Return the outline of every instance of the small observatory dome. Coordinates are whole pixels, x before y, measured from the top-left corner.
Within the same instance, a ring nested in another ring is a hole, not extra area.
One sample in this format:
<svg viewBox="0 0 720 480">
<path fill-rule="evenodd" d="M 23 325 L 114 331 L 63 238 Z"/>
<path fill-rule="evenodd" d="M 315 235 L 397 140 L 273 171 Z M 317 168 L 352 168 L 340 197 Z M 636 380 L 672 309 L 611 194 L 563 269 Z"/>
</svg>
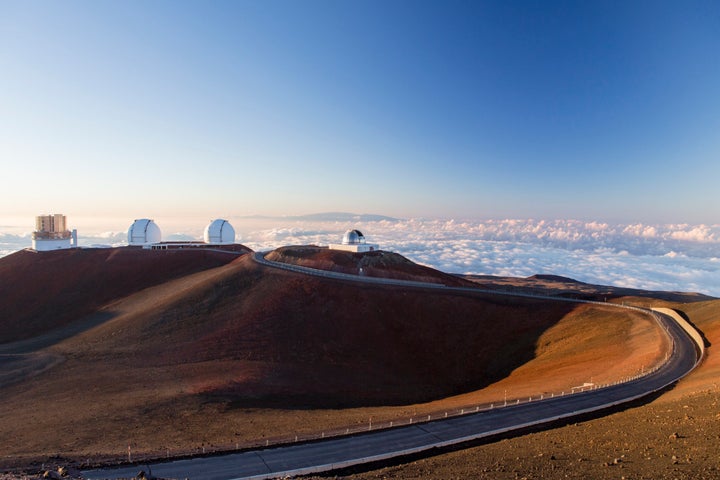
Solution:
<svg viewBox="0 0 720 480">
<path fill-rule="evenodd" d="M 231 224 L 227 220 L 221 219 L 215 219 L 208 224 L 204 231 L 204 242 L 210 244 L 234 244 L 236 235 L 235 231 Z"/>
<path fill-rule="evenodd" d="M 160 229 L 154 221 L 150 219 L 137 219 L 130 227 L 128 231 L 128 241 L 129 245 L 146 245 L 161 242 L 162 235 Z"/>
<path fill-rule="evenodd" d="M 356 230 L 349 230 L 345 233 L 343 237 L 342 244 L 347 245 L 365 244 L 365 238 L 361 231 L 354 229 Z"/>
</svg>

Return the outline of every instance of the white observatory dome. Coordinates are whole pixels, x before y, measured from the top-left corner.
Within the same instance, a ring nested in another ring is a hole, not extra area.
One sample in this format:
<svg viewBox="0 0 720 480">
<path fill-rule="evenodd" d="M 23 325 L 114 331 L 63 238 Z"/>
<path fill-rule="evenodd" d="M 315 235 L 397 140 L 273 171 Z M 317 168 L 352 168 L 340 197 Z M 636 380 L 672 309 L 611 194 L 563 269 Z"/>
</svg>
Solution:
<svg viewBox="0 0 720 480">
<path fill-rule="evenodd" d="M 234 244 L 236 235 L 235 231 L 231 224 L 227 220 L 221 219 L 215 219 L 208 224 L 204 231 L 204 242 L 210 244 Z"/>
<path fill-rule="evenodd" d="M 365 238 L 363 234 L 358 230 L 348 230 L 343 237 L 342 244 L 347 245 L 365 244 Z"/>
<path fill-rule="evenodd" d="M 128 241 L 129 245 L 146 245 L 161 242 L 162 235 L 160 229 L 154 221 L 150 219 L 137 219 L 130 227 L 128 231 Z"/>
</svg>

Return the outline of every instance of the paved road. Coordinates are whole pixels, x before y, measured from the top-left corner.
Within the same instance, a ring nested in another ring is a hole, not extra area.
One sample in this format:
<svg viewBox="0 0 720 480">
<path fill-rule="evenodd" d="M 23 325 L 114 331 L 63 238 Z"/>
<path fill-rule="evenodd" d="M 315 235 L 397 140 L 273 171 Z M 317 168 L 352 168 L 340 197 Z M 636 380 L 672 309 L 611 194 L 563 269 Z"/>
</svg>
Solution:
<svg viewBox="0 0 720 480">
<path fill-rule="evenodd" d="M 650 312 L 666 330 L 672 340 L 672 351 L 667 362 L 655 372 L 638 379 L 610 387 L 483 411 L 452 418 L 307 443 L 255 450 L 219 456 L 172 461 L 152 465 L 152 472 L 155 476 L 199 480 L 261 479 L 317 472 L 420 452 L 434 448 L 458 444 L 533 425 L 538 425 L 560 419 L 600 410 L 639 398 L 667 387 L 690 372 L 699 361 L 698 347 L 673 319 L 663 314 Z M 85 471 L 84 476 L 89 479 L 132 477 L 141 467 L 133 466 L 120 468 Z M 258 258 L 264 264 L 271 263 Z"/>
</svg>

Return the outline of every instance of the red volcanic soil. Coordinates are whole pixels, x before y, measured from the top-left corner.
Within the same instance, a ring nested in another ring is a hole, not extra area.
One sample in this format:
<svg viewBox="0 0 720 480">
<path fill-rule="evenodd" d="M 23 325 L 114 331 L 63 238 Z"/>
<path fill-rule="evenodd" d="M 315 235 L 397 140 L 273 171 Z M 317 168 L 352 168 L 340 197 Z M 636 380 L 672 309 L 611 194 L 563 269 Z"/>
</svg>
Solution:
<svg viewBox="0 0 720 480">
<path fill-rule="evenodd" d="M 587 419 L 544 431 L 529 433 L 454 452 L 408 462 L 355 475 L 339 476 L 335 478 L 361 480 L 404 478 L 441 479 L 458 478 L 497 479 L 554 479 L 561 478 L 584 479 L 720 479 L 718 456 L 720 449 L 720 355 L 715 351 L 720 342 L 720 299 L 689 303 L 673 303 L 641 298 L 628 298 L 624 301 L 647 305 L 664 306 L 678 310 L 701 331 L 706 340 L 706 357 L 696 370 L 654 400 L 592 420 Z"/>
<path fill-rule="evenodd" d="M 473 283 L 456 276 L 444 273 L 434 269 L 417 264 L 394 252 L 377 251 L 357 253 L 312 246 L 291 246 L 279 248 L 265 256 L 269 260 L 336 272 L 369 276 L 443 284 L 449 286 L 473 286 Z"/>
<path fill-rule="evenodd" d="M 33 354 L 47 355 L 29 377 L 20 372 L 0 387 L 0 438 L 15 438 L 0 465 L 58 452 L 87 456 L 121 454 L 131 442 L 137 449 L 186 448 L 197 444 L 243 441 L 340 426 L 374 415 L 412 415 L 438 406 L 416 404 L 463 393 L 454 401 L 463 402 L 484 387 L 473 401 L 495 401 L 504 389 L 516 395 L 563 389 L 583 381 L 600 362 L 605 370 L 620 369 L 630 356 L 627 341 L 643 340 L 643 365 L 649 365 L 664 351 L 658 329 L 645 317 L 611 311 L 606 307 L 468 292 L 461 294 L 420 288 L 374 285 L 309 276 L 256 264 L 250 255 L 235 256 L 207 251 L 146 251 L 133 248 L 16 254 L 0 260 L 3 288 L 15 293 L 12 301 L 1 295 L 2 308 L 13 308 L 0 321 L 13 338 L 25 338 L 65 324 L 68 331 L 88 312 L 98 321 Z M 315 267 L 330 258 L 349 273 L 361 262 L 366 273 L 417 280 L 431 278 L 444 283 L 459 279 L 413 264 L 400 256 L 383 252 L 362 255 L 303 247 L 294 257 Z M 285 248 L 267 258 L 293 258 Z M 28 302 L 34 304 L 17 308 L 13 302 Z"/>
<path fill-rule="evenodd" d="M 578 298 L 599 301 L 605 301 L 625 297 L 645 297 L 670 301 L 687 303 L 711 300 L 714 298 L 698 293 L 663 291 L 650 291 L 619 287 L 589 284 L 565 277 L 554 275 L 545 275 L 534 275 L 526 278 L 506 277 L 482 275 L 463 275 L 462 278 L 469 280 L 481 288 L 489 290 L 499 290 L 517 293 L 528 293 L 538 295 L 545 295 L 572 298 Z"/>
<path fill-rule="evenodd" d="M 161 305 L 109 322 L 82 337 L 83 346 L 98 351 L 124 350 L 141 365 L 181 365 L 217 361 L 236 362 L 236 370 L 220 376 L 201 378 L 192 389 L 196 393 L 246 406 L 331 407 L 419 402 L 477 389 L 501 378 L 531 357 L 538 336 L 576 306 L 569 304 L 530 299 L 493 298 L 487 295 L 429 294 L 421 289 L 366 285 L 330 280 L 259 266 L 246 256 L 225 267 L 223 271 L 171 304 Z M 140 351 L 153 351 L 152 358 L 136 357 Z"/>
<path fill-rule="evenodd" d="M 147 250 L 135 247 L 96 249 L 72 249 L 36 253 L 26 249 L 0 259 L 0 343 L 25 339 L 68 324 L 95 311 L 110 302 L 155 285 L 196 272 L 223 265 L 235 259 L 238 252 L 250 252 L 246 247 L 236 245 L 237 253 L 231 253 L 201 249 L 165 250 Z"/>
</svg>

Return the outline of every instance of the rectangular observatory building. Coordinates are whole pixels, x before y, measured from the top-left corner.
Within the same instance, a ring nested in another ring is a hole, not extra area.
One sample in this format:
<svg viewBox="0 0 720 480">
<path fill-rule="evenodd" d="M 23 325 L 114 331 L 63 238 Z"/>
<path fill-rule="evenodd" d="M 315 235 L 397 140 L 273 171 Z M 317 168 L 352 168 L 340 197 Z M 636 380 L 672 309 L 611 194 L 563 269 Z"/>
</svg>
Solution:
<svg viewBox="0 0 720 480">
<path fill-rule="evenodd" d="M 59 214 L 52 214 L 50 215 L 41 215 L 36 217 L 36 229 L 32 235 L 32 248 L 37 251 L 46 251 L 72 248 L 77 246 L 77 230 L 70 232 L 67 228 L 65 215 Z"/>
</svg>

